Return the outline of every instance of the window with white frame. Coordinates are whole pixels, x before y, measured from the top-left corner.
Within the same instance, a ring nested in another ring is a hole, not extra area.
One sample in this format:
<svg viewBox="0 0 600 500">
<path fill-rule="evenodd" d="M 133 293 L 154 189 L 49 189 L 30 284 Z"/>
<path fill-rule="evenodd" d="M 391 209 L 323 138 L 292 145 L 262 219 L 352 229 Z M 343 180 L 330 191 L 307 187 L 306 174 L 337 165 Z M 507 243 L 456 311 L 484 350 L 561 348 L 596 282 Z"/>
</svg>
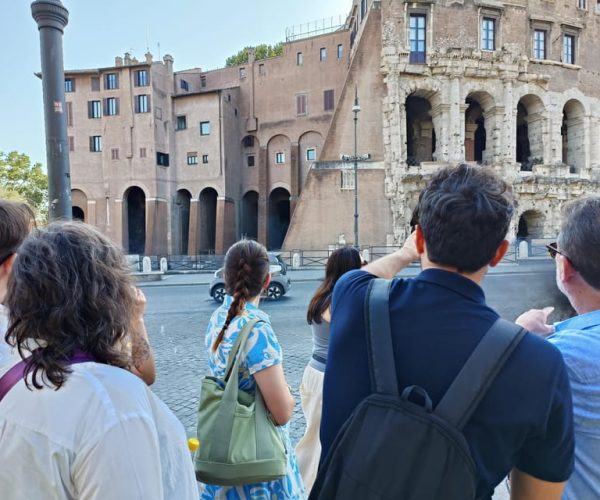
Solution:
<svg viewBox="0 0 600 500">
<path fill-rule="evenodd" d="M 316 159 L 316 149 L 314 148 L 308 148 L 306 151 L 306 157 L 307 161 L 315 161 Z"/>
<path fill-rule="evenodd" d="M 409 38 L 410 54 L 409 59 L 411 64 L 424 64 L 426 61 L 426 15 L 422 14 L 411 14 L 409 24 Z"/>
<path fill-rule="evenodd" d="M 301 52 L 297 52 L 296 58 L 296 62 L 297 66 L 302 66 L 303 64 L 303 53 Z"/>
<path fill-rule="evenodd" d="M 204 154 L 203 156 L 202 154 L 202 163 L 204 164 L 208 164 L 209 162 L 209 156 L 208 154 Z"/>
<path fill-rule="evenodd" d="M 343 57 L 343 46 L 342 44 L 338 44 L 337 47 L 337 56 L 338 60 L 341 60 Z"/>
<path fill-rule="evenodd" d="M 142 70 L 137 70 L 135 73 L 135 86 L 137 87 L 148 86 L 149 84 L 148 71 L 144 69 Z"/>
<path fill-rule="evenodd" d="M 320 61 L 326 61 L 327 57 L 327 52 L 326 48 L 322 47 L 324 48 L 320 48 L 319 54 L 320 58 Z"/>
<path fill-rule="evenodd" d="M 113 97 L 104 99 L 104 114 L 108 116 L 114 116 L 119 115 L 119 98 Z"/>
<path fill-rule="evenodd" d="M 187 156 L 187 164 L 190 165 L 197 165 L 198 163 L 198 157 L 197 153 L 193 152 L 194 153 L 188 153 Z"/>
<path fill-rule="evenodd" d="M 149 96 L 144 94 L 140 95 L 136 95 L 135 98 L 135 112 L 138 113 L 146 113 L 150 112 L 150 103 Z"/>
<path fill-rule="evenodd" d="M 88 118 L 95 119 L 101 118 L 102 114 L 101 107 L 101 101 L 95 100 L 93 101 L 88 101 Z"/>
<path fill-rule="evenodd" d="M 186 115 L 178 115 L 176 119 L 176 130 L 183 130 L 187 128 L 187 120 Z"/>
<path fill-rule="evenodd" d="M 115 73 L 109 73 L 104 75 L 105 90 L 112 90 L 117 89 L 119 88 L 118 81 L 118 75 Z"/>
<path fill-rule="evenodd" d="M 75 80 L 72 78 L 66 78 L 64 82 L 65 84 L 65 92 L 67 93 L 76 91 L 75 90 Z"/>
<path fill-rule="evenodd" d="M 546 59 L 546 30 L 534 29 L 533 46 L 533 55 L 534 59 L 538 59 L 541 60 Z"/>
<path fill-rule="evenodd" d="M 90 152 L 102 152 L 102 137 L 100 136 L 91 136 L 89 139 Z"/>
<path fill-rule="evenodd" d="M 489 17 L 485 17 L 482 19 L 481 30 L 481 49 L 484 50 L 492 51 L 496 49 L 496 19 Z"/>
<path fill-rule="evenodd" d="M 285 153 L 283 152 L 277 152 L 275 156 L 275 163 L 278 164 L 284 164 L 285 162 Z"/>
<path fill-rule="evenodd" d="M 587 0 L 578 0 L 578 8 L 584 10 L 588 9 L 587 8 Z"/>
<path fill-rule="evenodd" d="M 210 134 L 210 122 L 208 121 L 204 121 L 206 122 L 200 122 L 200 135 L 202 136 L 206 136 Z"/>
<path fill-rule="evenodd" d="M 575 48 L 576 37 L 572 34 L 563 34 L 563 53 L 562 62 L 568 64 L 575 64 L 576 57 Z"/>
</svg>

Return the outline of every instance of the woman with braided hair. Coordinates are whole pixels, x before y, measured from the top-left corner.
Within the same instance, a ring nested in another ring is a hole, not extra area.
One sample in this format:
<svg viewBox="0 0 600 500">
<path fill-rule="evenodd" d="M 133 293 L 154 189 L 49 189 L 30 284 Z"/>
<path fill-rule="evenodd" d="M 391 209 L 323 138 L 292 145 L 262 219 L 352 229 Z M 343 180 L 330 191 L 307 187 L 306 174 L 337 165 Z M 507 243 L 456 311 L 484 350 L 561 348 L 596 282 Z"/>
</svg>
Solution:
<svg viewBox="0 0 600 500">
<path fill-rule="evenodd" d="M 286 476 L 276 481 L 236 486 L 201 485 L 201 499 L 253 500 L 258 499 L 305 499 L 306 495 L 295 456 L 285 424 L 290 420 L 295 403 L 285 379 L 282 364 L 282 351 L 271 325 L 269 316 L 258 308 L 261 293 L 270 284 L 269 261 L 266 249 L 257 242 L 244 239 L 233 245 L 226 254 L 224 268 L 224 278 L 227 295 L 223 303 L 213 314 L 208 325 L 205 342 L 209 355 L 209 368 L 215 378 L 224 378 L 229 353 L 244 325 L 250 320 L 260 319 L 249 335 L 242 351 L 239 378 L 239 388 L 250 392 L 259 389 L 274 422 L 279 425 L 288 450 L 288 470 Z"/>
</svg>

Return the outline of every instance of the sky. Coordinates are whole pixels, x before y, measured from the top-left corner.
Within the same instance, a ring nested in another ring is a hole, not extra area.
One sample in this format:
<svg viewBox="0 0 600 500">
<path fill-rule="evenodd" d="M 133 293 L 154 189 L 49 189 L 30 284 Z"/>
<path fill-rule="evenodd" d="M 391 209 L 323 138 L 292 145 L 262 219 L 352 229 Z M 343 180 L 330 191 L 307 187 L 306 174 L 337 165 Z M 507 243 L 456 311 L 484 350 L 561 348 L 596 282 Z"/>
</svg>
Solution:
<svg viewBox="0 0 600 500">
<path fill-rule="evenodd" d="M 246 46 L 264 43 L 273 44 L 285 40 L 286 28 L 333 17 L 344 20 L 353 0 L 220 0 L 216 2 L 205 0 L 62 0 L 69 13 L 69 23 L 65 29 L 63 41 L 65 69 L 84 69 L 110 66 L 114 64 L 114 57 L 128 52 L 142 61 L 148 47 L 156 59 L 168 53 L 175 58 L 175 71 L 198 67 L 207 70 L 224 66 L 226 58 Z M 0 83 L 0 151 L 6 152 L 15 150 L 29 155 L 34 162 L 46 163 L 41 81 L 33 75 L 40 70 L 39 36 L 36 23 L 31 17 L 30 0 L 2 0 L 3 25 L 0 34 L 0 46 L 5 59 L 2 65 Z"/>
</svg>

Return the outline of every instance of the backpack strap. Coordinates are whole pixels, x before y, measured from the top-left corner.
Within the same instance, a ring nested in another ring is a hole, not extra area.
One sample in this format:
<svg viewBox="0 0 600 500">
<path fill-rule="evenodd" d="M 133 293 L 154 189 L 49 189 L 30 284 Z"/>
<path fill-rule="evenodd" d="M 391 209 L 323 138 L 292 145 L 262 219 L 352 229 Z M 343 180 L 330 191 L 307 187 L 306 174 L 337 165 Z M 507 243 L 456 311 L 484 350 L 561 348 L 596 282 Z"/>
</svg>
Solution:
<svg viewBox="0 0 600 500">
<path fill-rule="evenodd" d="M 365 316 L 367 335 L 366 335 L 371 382 L 371 387 L 374 392 L 378 393 L 398 396 L 399 394 L 396 369 L 392 341 L 389 306 L 389 296 L 392 280 L 376 278 L 369 283 L 365 300 Z"/>
<path fill-rule="evenodd" d="M 460 430 L 461 430 L 468 421 L 509 357 L 527 332 L 518 325 L 499 318 L 485 334 L 433 412 Z"/>
</svg>

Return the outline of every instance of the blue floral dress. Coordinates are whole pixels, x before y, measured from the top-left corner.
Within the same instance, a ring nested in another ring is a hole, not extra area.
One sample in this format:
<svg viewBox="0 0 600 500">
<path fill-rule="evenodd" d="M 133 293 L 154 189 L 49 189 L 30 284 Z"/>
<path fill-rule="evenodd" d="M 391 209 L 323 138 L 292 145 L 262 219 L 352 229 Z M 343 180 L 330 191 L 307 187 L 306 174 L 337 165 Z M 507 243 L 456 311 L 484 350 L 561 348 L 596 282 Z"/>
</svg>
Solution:
<svg viewBox="0 0 600 500">
<path fill-rule="evenodd" d="M 256 388 L 254 374 L 271 366 L 282 363 L 282 351 L 271 325 L 269 316 L 252 304 L 246 304 L 243 314 L 234 318 L 231 322 L 216 352 L 213 353 L 211 347 L 225 322 L 229 307 L 233 299 L 227 295 L 223 304 L 212 314 L 206 333 L 205 344 L 209 354 L 208 360 L 210 370 L 213 376 L 223 379 L 229 353 L 242 327 L 251 319 L 257 318 L 262 320 L 249 335 L 243 351 L 243 357 L 240 364 L 239 388 L 251 392 Z M 236 487 L 200 484 L 200 500 L 220 499 L 233 500 L 272 500 L 305 499 L 307 495 L 301 477 L 297 461 L 290 440 L 287 426 L 279 427 L 288 451 L 288 474 L 277 481 L 242 485 Z"/>
</svg>

